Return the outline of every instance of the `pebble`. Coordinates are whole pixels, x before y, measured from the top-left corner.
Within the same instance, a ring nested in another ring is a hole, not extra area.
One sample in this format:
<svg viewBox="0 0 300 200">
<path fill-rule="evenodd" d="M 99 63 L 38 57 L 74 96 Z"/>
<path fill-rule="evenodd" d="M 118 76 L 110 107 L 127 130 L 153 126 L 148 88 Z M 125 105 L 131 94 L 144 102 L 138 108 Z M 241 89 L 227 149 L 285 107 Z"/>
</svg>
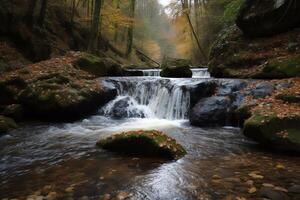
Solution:
<svg viewBox="0 0 300 200">
<path fill-rule="evenodd" d="M 213 175 L 212 178 L 215 179 L 220 179 L 222 178 L 218 175 Z"/>
<path fill-rule="evenodd" d="M 102 198 L 99 199 L 102 200 L 110 200 L 111 199 L 111 195 L 109 194 L 104 194 Z"/>
<path fill-rule="evenodd" d="M 281 164 L 277 164 L 276 167 L 276 169 L 281 170 L 285 169 L 285 166 Z"/>
<path fill-rule="evenodd" d="M 57 193 L 55 192 L 50 192 L 46 197 L 47 200 L 55 200 L 57 197 Z"/>
<path fill-rule="evenodd" d="M 275 190 L 285 192 L 286 192 L 287 194 L 288 190 L 282 187 L 278 187 L 278 186 L 273 189 Z"/>
<path fill-rule="evenodd" d="M 65 192 L 69 193 L 73 193 L 74 191 L 74 186 L 73 188 L 72 186 L 67 188 L 66 187 Z"/>
<path fill-rule="evenodd" d="M 127 192 L 121 192 L 119 193 L 118 194 L 116 198 L 118 200 L 123 200 L 127 199 L 133 195 Z"/>
<path fill-rule="evenodd" d="M 251 186 L 255 183 L 253 182 L 255 181 L 249 180 L 247 182 L 246 180 L 246 185 Z"/>
<path fill-rule="evenodd" d="M 266 183 L 261 184 L 265 187 L 275 188 L 273 187 L 276 187 L 272 184 Z"/>
<path fill-rule="evenodd" d="M 101 180 L 104 180 L 104 177 L 102 176 L 98 178 Z"/>
<path fill-rule="evenodd" d="M 265 177 L 263 176 L 255 173 L 252 173 L 248 174 L 249 176 L 255 179 L 262 179 Z"/>
<path fill-rule="evenodd" d="M 253 187 L 249 189 L 248 192 L 248 193 L 252 194 L 256 192 L 258 190 L 254 187 Z"/>
</svg>

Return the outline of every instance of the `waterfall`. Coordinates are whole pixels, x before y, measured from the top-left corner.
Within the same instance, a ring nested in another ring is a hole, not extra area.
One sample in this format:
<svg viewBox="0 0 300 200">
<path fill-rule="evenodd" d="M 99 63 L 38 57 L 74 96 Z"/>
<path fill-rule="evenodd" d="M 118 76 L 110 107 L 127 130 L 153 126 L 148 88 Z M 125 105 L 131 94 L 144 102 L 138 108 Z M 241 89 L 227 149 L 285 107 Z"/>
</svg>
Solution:
<svg viewBox="0 0 300 200">
<path fill-rule="evenodd" d="M 209 72 L 207 68 L 195 68 L 191 69 L 193 73 L 193 78 L 209 78 L 211 77 Z M 143 76 L 150 76 L 159 77 L 160 75 L 161 69 L 149 69 L 145 70 L 140 70 L 143 72 Z"/>
<path fill-rule="evenodd" d="M 185 87 L 186 81 L 185 79 L 174 79 L 148 78 L 110 78 L 105 81 L 114 85 L 118 92 L 118 97 L 109 103 L 102 109 L 104 114 L 110 116 L 140 117 L 151 118 L 169 119 L 172 120 L 185 119 L 187 118 L 190 104 L 190 91 Z"/>
</svg>

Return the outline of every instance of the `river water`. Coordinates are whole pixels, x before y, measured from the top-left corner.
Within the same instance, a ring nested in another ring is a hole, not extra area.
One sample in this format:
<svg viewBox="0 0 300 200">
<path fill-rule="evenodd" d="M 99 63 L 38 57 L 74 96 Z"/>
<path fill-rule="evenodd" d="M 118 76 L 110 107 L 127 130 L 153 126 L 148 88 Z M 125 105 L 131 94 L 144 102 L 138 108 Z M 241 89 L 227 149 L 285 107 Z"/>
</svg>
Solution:
<svg viewBox="0 0 300 200">
<path fill-rule="evenodd" d="M 160 199 L 164 200 L 173 199 L 183 200 L 188 199 L 217 199 L 242 197 L 256 199 L 260 192 L 248 192 L 253 187 L 259 189 L 264 184 L 271 184 L 280 188 L 287 188 L 300 184 L 300 158 L 266 151 L 240 134 L 240 129 L 231 127 L 211 128 L 202 128 L 189 126 L 188 115 L 190 96 L 189 87 L 207 79 L 209 75 L 201 69 L 193 79 L 163 79 L 156 76 L 154 72 L 147 77 L 125 78 L 107 78 L 104 83 L 117 87 L 119 95 L 116 100 L 108 103 L 98 114 L 82 120 L 71 123 L 62 123 L 50 124 L 43 123 L 27 125 L 0 138 L 0 198 L 37 199 L 122 199 Z M 95 146 L 98 139 L 114 133 L 134 129 L 156 129 L 164 131 L 184 146 L 188 152 L 186 156 L 176 161 L 169 161 L 159 158 L 128 157 L 119 155 L 100 149 Z M 116 118 L 112 115 L 112 111 L 118 101 L 127 98 L 128 105 L 125 110 L 126 118 Z M 259 174 L 264 178 L 254 179 L 250 174 Z M 292 199 L 297 199 L 297 195 L 283 194 Z M 131 114 L 135 114 L 135 118 L 130 118 Z"/>
</svg>

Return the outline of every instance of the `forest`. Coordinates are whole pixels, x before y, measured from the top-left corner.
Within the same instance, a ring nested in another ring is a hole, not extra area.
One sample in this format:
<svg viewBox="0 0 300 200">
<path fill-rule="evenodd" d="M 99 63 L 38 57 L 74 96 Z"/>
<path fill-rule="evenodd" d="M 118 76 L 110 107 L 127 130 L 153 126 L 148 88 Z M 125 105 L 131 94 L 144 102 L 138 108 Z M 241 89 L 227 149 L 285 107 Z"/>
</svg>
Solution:
<svg viewBox="0 0 300 200">
<path fill-rule="evenodd" d="M 296 0 L 0 0 L 0 200 L 9 200 L 195 200 L 300 200 L 300 2 Z"/>
</svg>

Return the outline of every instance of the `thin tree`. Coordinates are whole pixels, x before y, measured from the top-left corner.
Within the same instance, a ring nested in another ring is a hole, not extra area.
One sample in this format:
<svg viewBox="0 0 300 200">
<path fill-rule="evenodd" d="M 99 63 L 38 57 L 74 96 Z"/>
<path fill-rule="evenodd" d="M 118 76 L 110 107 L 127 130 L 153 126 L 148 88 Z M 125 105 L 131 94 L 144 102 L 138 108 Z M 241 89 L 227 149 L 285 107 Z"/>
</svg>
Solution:
<svg viewBox="0 0 300 200">
<path fill-rule="evenodd" d="M 33 18 L 35 9 L 37 4 L 37 0 L 30 0 L 29 3 L 26 16 L 28 25 L 31 26 L 33 26 Z"/>
<path fill-rule="evenodd" d="M 128 31 L 127 48 L 126 53 L 126 57 L 127 57 L 131 54 L 132 50 L 133 42 L 133 33 L 134 25 L 133 23 L 129 26 Z M 135 13 L 135 0 L 130 0 L 130 16 L 133 20 L 134 19 Z"/>
<path fill-rule="evenodd" d="M 188 3 L 187 0 L 181 0 L 183 11 L 186 16 L 187 19 L 193 35 L 195 39 L 199 50 L 205 60 L 206 63 L 207 61 L 207 56 L 202 48 L 198 37 L 191 21 L 191 19 L 189 15 Z"/>
<path fill-rule="evenodd" d="M 47 10 L 48 0 L 42 0 L 41 5 L 41 7 L 38 20 L 38 24 L 41 26 L 43 26 L 44 23 Z"/>
<path fill-rule="evenodd" d="M 101 4 L 102 4 L 101 0 L 95 0 L 95 5 L 93 11 L 93 18 L 91 30 L 91 34 L 89 43 L 88 47 L 88 51 L 92 53 L 95 53 L 97 49 L 98 43 L 99 30 L 99 26 L 101 11 Z"/>
</svg>

